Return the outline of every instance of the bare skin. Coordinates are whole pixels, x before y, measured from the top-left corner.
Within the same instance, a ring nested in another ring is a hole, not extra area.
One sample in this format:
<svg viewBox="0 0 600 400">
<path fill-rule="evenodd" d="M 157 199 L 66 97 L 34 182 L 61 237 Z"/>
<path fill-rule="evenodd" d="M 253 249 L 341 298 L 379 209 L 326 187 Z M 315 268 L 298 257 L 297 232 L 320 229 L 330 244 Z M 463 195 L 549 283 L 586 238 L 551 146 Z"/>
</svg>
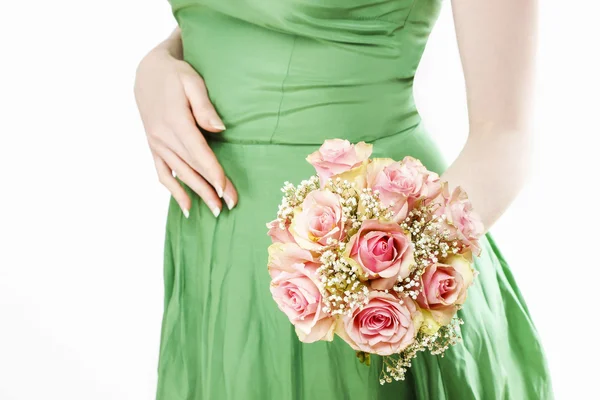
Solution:
<svg viewBox="0 0 600 400">
<path fill-rule="evenodd" d="M 470 129 L 466 144 L 459 155 L 441 177 L 451 184 L 459 185 L 466 190 L 487 231 L 507 209 L 523 187 L 530 172 L 533 135 L 530 117 L 532 113 L 531 101 L 533 91 L 537 25 L 537 0 L 453 0 L 452 4 L 458 44 L 466 85 Z"/>
<path fill-rule="evenodd" d="M 203 80 L 190 65 L 182 60 L 182 50 L 180 33 L 177 28 L 169 38 L 151 51 L 139 64 L 134 89 L 137 103 L 153 156 L 159 180 L 171 193 L 180 206 L 184 215 L 188 218 L 191 205 L 190 198 L 179 182 L 174 178 L 173 173 L 201 197 L 217 218 L 222 208 L 222 198 L 230 210 L 237 204 L 237 193 L 197 126 L 211 132 L 222 132 L 225 127 L 211 103 Z"/>
<path fill-rule="evenodd" d="M 452 5 L 458 43 L 466 85 L 470 128 L 467 142 L 457 158 L 441 176 L 452 185 L 464 187 L 487 231 L 506 210 L 523 187 L 530 171 L 532 132 L 530 119 L 537 23 L 537 0 L 453 0 Z M 220 190 L 224 190 L 223 197 L 231 209 L 237 202 L 237 193 L 208 146 L 196 124 L 211 132 L 221 132 L 224 128 L 208 97 L 204 83 L 195 71 L 181 59 L 181 37 L 177 29 L 168 39 L 150 52 L 140 63 L 135 86 L 136 96 L 160 180 L 169 190 L 187 216 L 191 202 L 186 193 L 172 175 L 172 171 L 195 191 L 217 215 L 221 208 L 219 198 Z"/>
</svg>

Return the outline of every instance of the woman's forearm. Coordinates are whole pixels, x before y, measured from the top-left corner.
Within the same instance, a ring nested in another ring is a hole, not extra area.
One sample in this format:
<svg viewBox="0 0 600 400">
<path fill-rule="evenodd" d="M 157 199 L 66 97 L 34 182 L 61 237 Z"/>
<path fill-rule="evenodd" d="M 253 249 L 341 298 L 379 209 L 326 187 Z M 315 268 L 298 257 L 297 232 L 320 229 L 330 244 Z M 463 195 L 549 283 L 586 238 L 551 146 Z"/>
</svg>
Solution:
<svg viewBox="0 0 600 400">
<path fill-rule="evenodd" d="M 482 219 L 487 231 L 508 207 L 522 188 L 529 173 L 532 153 L 532 131 L 531 122 L 537 23 L 537 0 L 453 0 L 452 5 L 458 44 L 466 85 L 470 134 L 464 149 L 443 175 L 451 186 L 462 186 L 467 192 L 475 209 Z"/>
</svg>

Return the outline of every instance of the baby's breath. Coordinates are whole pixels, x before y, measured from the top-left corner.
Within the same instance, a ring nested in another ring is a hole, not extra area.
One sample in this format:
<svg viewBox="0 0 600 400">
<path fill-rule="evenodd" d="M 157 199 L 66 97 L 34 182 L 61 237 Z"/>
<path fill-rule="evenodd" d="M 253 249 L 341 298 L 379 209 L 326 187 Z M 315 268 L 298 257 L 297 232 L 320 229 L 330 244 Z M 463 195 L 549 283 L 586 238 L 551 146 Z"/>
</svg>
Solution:
<svg viewBox="0 0 600 400">
<path fill-rule="evenodd" d="M 366 302 L 368 293 L 368 289 L 366 285 L 360 281 L 357 267 L 349 263 L 340 253 L 345 247 L 341 244 L 338 250 L 327 250 L 321 255 L 320 260 L 322 264 L 317 270 L 323 286 L 323 294 L 324 306 L 323 311 L 332 315 L 346 315 L 352 312 L 355 308 L 363 306 Z"/>
<path fill-rule="evenodd" d="M 407 369 L 411 367 L 412 361 L 418 353 L 428 350 L 434 355 L 444 356 L 444 352 L 450 347 L 461 341 L 460 326 L 464 322 L 460 319 L 455 317 L 448 325 L 442 327 L 434 334 L 429 335 L 422 332 L 418 334 L 414 342 L 401 353 L 383 357 L 383 364 L 380 376 L 380 385 L 394 381 L 399 381 L 404 380 Z"/>
<path fill-rule="evenodd" d="M 436 208 L 440 206 L 435 203 L 425 203 L 421 202 L 412 209 L 400 224 L 401 228 L 410 234 L 415 262 L 415 268 L 410 276 L 397 282 L 393 289 L 399 294 L 407 295 L 414 299 L 416 299 L 421 290 L 421 276 L 426 268 L 433 263 L 441 262 L 451 255 L 460 253 L 462 250 L 461 246 L 456 240 L 452 240 L 450 234 L 446 228 L 444 215 L 440 216 L 435 215 Z"/>
<path fill-rule="evenodd" d="M 359 193 L 356 187 L 356 183 L 343 180 L 339 177 L 335 179 L 329 179 L 325 187 L 332 192 L 339 195 L 342 208 L 342 220 L 347 230 L 347 237 L 351 236 L 360 226 L 360 222 L 357 217 L 357 211 L 359 204 Z"/>
<path fill-rule="evenodd" d="M 281 229 L 283 229 L 290 223 L 294 213 L 295 208 L 302 204 L 308 194 L 313 191 L 320 188 L 318 176 L 312 176 L 307 180 L 303 180 L 297 187 L 288 181 L 284 182 L 284 185 L 281 190 L 284 194 L 278 209 L 277 219 L 279 220 Z"/>
<path fill-rule="evenodd" d="M 371 188 L 366 188 L 361 190 L 360 197 L 361 208 L 358 214 L 358 219 L 361 221 L 372 219 L 376 219 L 384 221 L 389 221 L 393 219 L 394 214 L 390 207 L 383 206 L 379 197 L 380 193 L 376 190 L 374 192 Z"/>
</svg>

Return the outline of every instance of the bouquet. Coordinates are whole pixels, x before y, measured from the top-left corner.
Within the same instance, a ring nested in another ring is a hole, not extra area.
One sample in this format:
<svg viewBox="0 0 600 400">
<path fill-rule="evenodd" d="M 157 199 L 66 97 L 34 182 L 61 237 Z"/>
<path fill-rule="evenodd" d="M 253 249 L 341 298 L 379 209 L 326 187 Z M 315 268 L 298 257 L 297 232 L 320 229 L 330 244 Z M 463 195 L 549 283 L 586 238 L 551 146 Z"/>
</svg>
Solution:
<svg viewBox="0 0 600 400">
<path fill-rule="evenodd" d="M 467 291 L 476 276 L 472 258 L 480 253 L 478 240 L 483 233 L 482 223 L 474 212 L 465 192 L 459 186 L 451 192 L 446 182 L 416 159 L 409 156 L 400 161 L 384 158 L 369 159 L 373 146 L 363 142 L 352 144 L 344 139 L 326 140 L 320 149 L 307 157 L 307 161 L 315 167 L 317 174 L 297 186 L 285 181 L 282 191 L 284 195 L 275 220 L 267 224 L 272 242 L 268 249 L 268 268 L 271 278 L 271 293 L 279 308 L 287 315 L 301 341 L 309 343 L 321 340 L 331 341 L 336 334 L 355 350 L 360 361 L 370 366 L 370 354 L 383 355 L 383 366 L 380 376 L 380 383 L 403 380 L 413 358 L 421 351 L 441 354 L 460 340 L 460 325 L 464 322 L 455 315 L 467 298 Z"/>
</svg>

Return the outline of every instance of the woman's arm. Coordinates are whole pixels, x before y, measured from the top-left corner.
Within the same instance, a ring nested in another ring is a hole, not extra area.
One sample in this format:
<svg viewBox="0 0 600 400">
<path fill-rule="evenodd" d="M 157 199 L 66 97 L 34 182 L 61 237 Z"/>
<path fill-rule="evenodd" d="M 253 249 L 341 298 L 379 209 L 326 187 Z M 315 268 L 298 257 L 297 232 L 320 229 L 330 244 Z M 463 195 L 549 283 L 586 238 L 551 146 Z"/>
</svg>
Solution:
<svg viewBox="0 0 600 400">
<path fill-rule="evenodd" d="M 529 173 L 532 147 L 531 102 L 534 77 L 534 59 L 536 43 L 537 0 L 453 0 L 452 4 L 458 44 L 465 77 L 470 129 L 466 144 L 458 157 L 445 172 L 442 177 L 452 185 L 459 185 L 466 190 L 487 231 L 509 206 L 521 189 Z"/>
</svg>

